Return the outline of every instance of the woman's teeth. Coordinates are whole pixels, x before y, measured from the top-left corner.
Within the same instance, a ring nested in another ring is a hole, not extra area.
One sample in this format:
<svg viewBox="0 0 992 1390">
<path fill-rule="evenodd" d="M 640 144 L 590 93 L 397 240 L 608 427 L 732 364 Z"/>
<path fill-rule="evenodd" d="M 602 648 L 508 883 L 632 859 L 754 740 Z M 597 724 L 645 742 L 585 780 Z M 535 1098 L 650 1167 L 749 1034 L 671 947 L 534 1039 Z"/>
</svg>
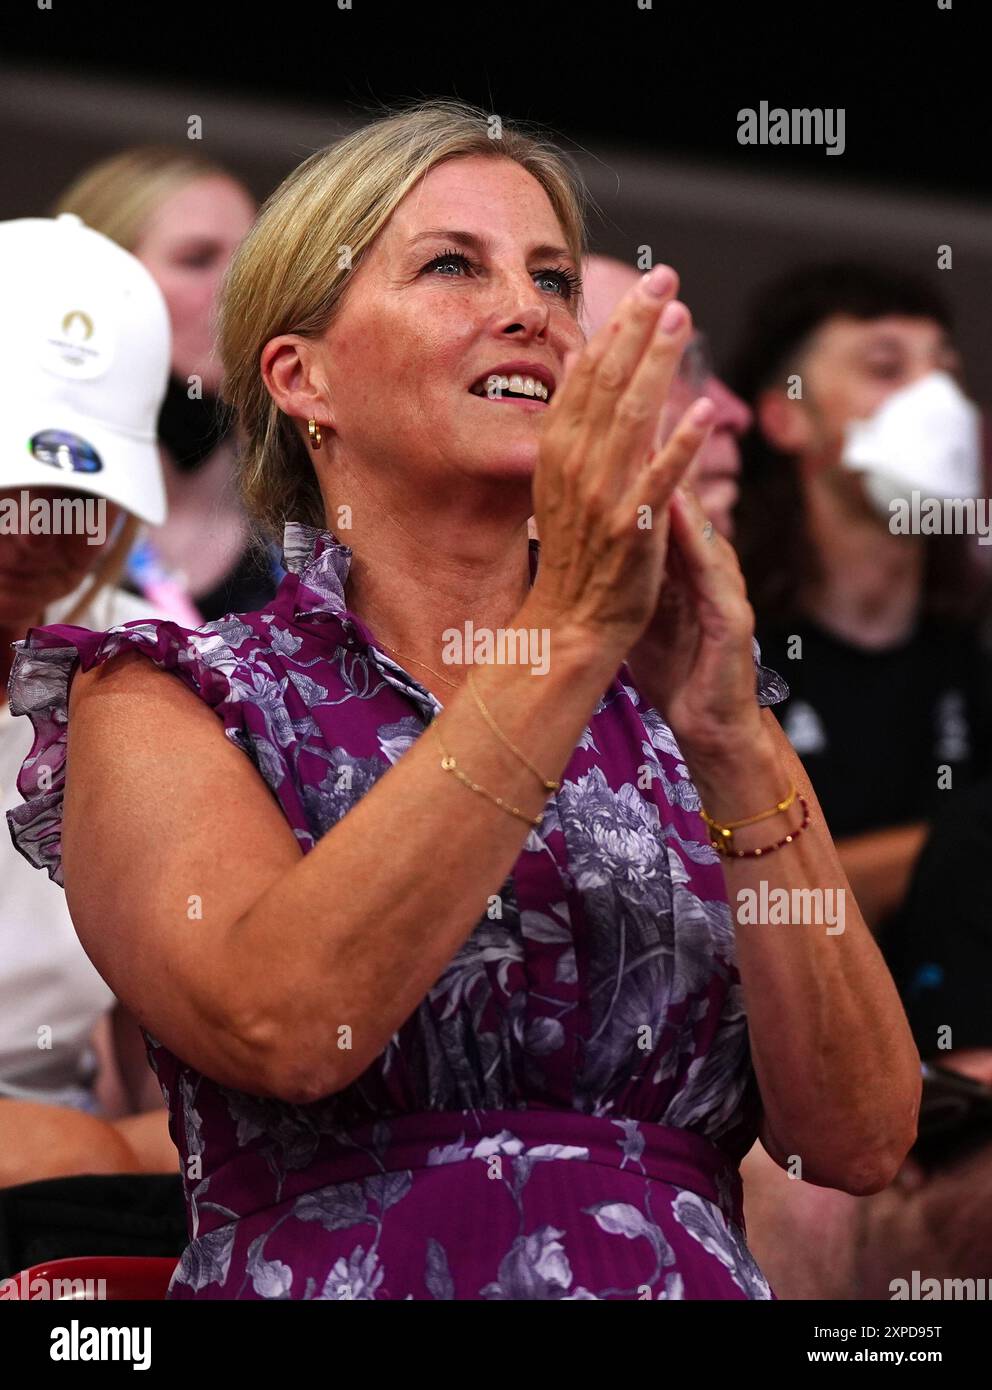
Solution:
<svg viewBox="0 0 992 1390">
<path fill-rule="evenodd" d="M 509 377 L 493 374 L 486 381 L 486 394 L 493 396 L 497 394 L 508 394 L 535 398 L 546 401 L 548 397 L 548 388 L 532 377 L 515 374 Z"/>
</svg>

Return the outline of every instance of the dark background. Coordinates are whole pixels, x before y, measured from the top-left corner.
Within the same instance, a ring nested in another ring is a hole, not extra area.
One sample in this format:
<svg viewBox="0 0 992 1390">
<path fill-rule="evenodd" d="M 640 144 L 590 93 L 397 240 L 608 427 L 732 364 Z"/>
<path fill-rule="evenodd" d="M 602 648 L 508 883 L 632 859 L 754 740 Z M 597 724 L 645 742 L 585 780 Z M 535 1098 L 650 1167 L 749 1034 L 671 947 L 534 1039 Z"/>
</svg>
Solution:
<svg viewBox="0 0 992 1390">
<path fill-rule="evenodd" d="M 654 0 L 650 10 L 638 10 L 636 0 L 606 0 L 584 5 L 553 0 L 411 3 L 354 0 L 351 11 L 340 11 L 335 0 L 314 4 L 163 3 L 157 0 L 53 0 L 52 12 L 38 12 L 36 0 L 4 0 L 6 56 L 44 65 L 69 63 L 78 70 L 184 81 L 254 97 L 281 96 L 360 111 L 397 98 L 451 93 L 500 113 L 551 125 L 582 143 L 606 140 L 650 153 L 685 153 L 732 161 L 740 157 L 735 113 L 764 99 L 785 107 L 847 106 L 848 138 L 844 157 L 826 159 L 821 149 L 749 148 L 749 165 L 780 171 L 784 165 L 822 175 L 866 178 L 893 186 L 974 193 L 991 185 L 989 105 L 968 78 L 988 64 L 988 0 L 952 0 L 952 10 L 939 11 L 936 0 L 743 0 L 738 4 Z"/>
<path fill-rule="evenodd" d="M 485 4 L 352 2 L 352 10 L 287 0 L 264 7 L 151 0 L 52 0 L 52 10 L 39 10 L 37 0 L 5 0 L 0 25 L 0 217 L 44 214 L 67 181 L 89 162 L 136 142 L 185 139 L 188 113 L 204 116 L 203 152 L 226 161 L 261 199 L 304 156 L 396 100 L 454 94 L 501 116 L 541 123 L 575 154 L 596 203 L 589 226 L 594 247 L 632 259 L 642 244 L 680 270 L 685 297 L 721 354 L 729 350 L 749 291 L 800 258 L 863 253 L 936 275 L 936 245 L 951 244 L 955 266 L 937 281 L 953 302 L 975 391 L 992 401 L 992 365 L 985 365 L 985 321 L 992 281 L 987 24 L 988 0 L 954 0 L 942 11 L 935 0 L 803 0 L 725 4 L 606 0 L 590 5 L 499 0 Z M 737 111 L 763 101 L 782 107 L 845 107 L 845 152 L 839 157 L 815 147 L 739 146 Z"/>
</svg>

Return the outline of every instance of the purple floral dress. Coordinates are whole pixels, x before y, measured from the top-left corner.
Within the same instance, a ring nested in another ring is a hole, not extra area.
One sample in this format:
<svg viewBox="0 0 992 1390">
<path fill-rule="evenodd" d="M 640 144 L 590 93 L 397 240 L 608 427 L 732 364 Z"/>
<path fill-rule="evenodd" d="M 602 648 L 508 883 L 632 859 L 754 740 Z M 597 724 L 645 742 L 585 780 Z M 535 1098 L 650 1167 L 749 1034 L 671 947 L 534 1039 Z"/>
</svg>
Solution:
<svg viewBox="0 0 992 1390">
<path fill-rule="evenodd" d="M 773 1296 L 745 1243 L 738 1164 L 756 1137 L 761 1115 L 720 859 L 708 845 L 697 794 L 670 731 L 619 668 L 500 893 L 418 1007 L 371 1066 L 345 1090 L 304 1106 L 262 1098 L 216 1084 L 146 1032 L 147 1053 L 162 1086 L 181 1163 L 191 1238 L 169 1288 L 175 1299 L 766 1299 Z M 351 551 L 330 533 L 290 522 L 283 542 L 287 574 L 269 608 L 187 630 L 167 620 L 129 622 L 103 633 L 62 625 L 34 628 L 18 646 L 10 684 L 11 710 L 31 717 L 36 737 L 17 784 L 25 802 L 7 814 L 16 847 L 60 884 L 68 687 L 78 662 L 86 670 L 132 647 L 172 673 L 207 703 L 274 793 L 306 853 L 412 745 L 442 706 L 375 644 L 374 636 L 345 606 Z M 788 694 L 783 680 L 761 666 L 756 645 L 757 699 L 773 704 Z"/>
</svg>

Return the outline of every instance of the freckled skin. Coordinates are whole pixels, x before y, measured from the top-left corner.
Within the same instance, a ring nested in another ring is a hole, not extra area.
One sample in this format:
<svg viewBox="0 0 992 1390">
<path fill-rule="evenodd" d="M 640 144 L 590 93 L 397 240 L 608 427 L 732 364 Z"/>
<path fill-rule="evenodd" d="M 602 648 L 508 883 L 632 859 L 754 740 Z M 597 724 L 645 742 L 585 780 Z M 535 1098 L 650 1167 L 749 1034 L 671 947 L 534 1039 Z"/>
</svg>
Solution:
<svg viewBox="0 0 992 1390">
<path fill-rule="evenodd" d="M 376 243 L 359 266 L 322 344 L 330 418 L 337 433 L 336 447 L 345 462 L 376 470 L 396 469 L 400 460 L 408 478 L 432 494 L 458 476 L 516 482 L 527 489 L 536 463 L 540 412 L 482 400 L 468 392 L 475 379 L 501 363 L 521 358 L 543 363 L 561 380 L 565 352 L 581 347 L 584 339 L 568 299 L 546 278 L 535 279 L 535 272 L 553 265 L 576 269 L 568 260 L 531 254 L 541 243 L 564 247 L 565 239 L 547 195 L 535 179 L 511 160 L 470 156 L 434 168 L 398 207 Z M 454 228 L 493 238 L 491 250 L 467 253 L 479 269 L 441 268 L 420 273 L 425 263 L 449 248 L 465 250 L 442 236 L 410 246 L 411 238 L 432 227 Z"/>
<path fill-rule="evenodd" d="M 665 442 L 696 398 L 704 394 L 716 406 L 713 428 L 686 474 L 686 482 L 694 489 L 703 509 L 718 531 L 729 539 L 733 537 L 733 511 L 739 496 L 738 482 L 741 466 L 739 440 L 751 426 L 752 416 L 749 407 L 720 380 L 711 375 L 696 389 L 676 375 L 659 419 L 658 444 Z M 587 258 L 584 271 L 583 323 L 587 334 L 595 332 L 609 317 L 621 299 L 643 273 L 630 265 L 610 257 L 592 255 Z"/>
</svg>

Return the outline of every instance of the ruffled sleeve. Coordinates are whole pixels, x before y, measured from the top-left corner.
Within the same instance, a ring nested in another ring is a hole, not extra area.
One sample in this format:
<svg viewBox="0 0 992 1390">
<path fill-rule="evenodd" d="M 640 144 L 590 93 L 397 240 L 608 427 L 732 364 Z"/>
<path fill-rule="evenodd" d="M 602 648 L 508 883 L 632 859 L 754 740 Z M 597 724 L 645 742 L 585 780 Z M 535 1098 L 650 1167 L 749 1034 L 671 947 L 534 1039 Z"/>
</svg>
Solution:
<svg viewBox="0 0 992 1390">
<path fill-rule="evenodd" d="M 10 712 L 30 717 L 34 732 L 33 744 L 17 778 L 17 788 L 25 802 L 6 813 L 13 844 L 35 867 L 46 869 L 53 881 L 62 886 L 61 837 L 67 754 L 68 701 L 71 682 L 77 668 L 87 671 L 128 650 L 138 650 L 161 669 L 174 673 L 222 718 L 227 736 L 251 754 L 253 741 L 245 723 L 245 707 L 231 681 L 242 667 L 234 648 L 252 636 L 252 630 L 236 619 L 228 618 L 192 632 L 169 620 L 155 619 L 131 622 L 98 633 L 82 627 L 56 624 L 31 629 L 24 639 L 14 644 L 15 655 L 8 686 Z"/>
<path fill-rule="evenodd" d="M 761 653 L 759 644 L 756 638 L 752 638 L 754 660 L 757 678 L 757 698 L 759 705 L 766 706 L 780 703 L 789 697 L 789 688 L 787 683 L 776 671 L 761 664 Z"/>
</svg>

